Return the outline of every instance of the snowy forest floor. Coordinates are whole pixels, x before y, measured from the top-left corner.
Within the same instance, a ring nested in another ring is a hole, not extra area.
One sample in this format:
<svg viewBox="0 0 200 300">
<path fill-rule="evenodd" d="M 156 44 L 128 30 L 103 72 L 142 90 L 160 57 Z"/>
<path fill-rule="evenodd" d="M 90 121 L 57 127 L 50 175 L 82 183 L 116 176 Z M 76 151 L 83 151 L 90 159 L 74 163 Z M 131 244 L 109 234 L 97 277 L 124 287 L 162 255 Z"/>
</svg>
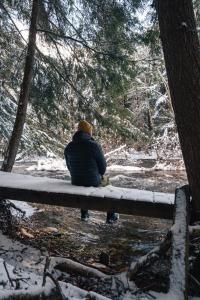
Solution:
<svg viewBox="0 0 200 300">
<path fill-rule="evenodd" d="M 81 222 L 79 210 L 75 209 L 40 205 L 36 205 L 34 214 L 32 207 L 21 207 L 27 211 L 29 217 L 22 220 L 16 229 L 18 243 L 1 234 L 0 257 L 17 269 L 22 269 L 26 272 L 35 274 L 35 276 L 42 276 L 44 268 L 46 256 L 69 258 L 101 271 L 107 274 L 117 274 L 125 272 L 129 267 L 131 262 L 136 260 L 159 244 L 171 226 L 172 221 L 121 215 L 118 223 L 111 225 L 105 224 L 105 213 L 91 211 L 89 222 Z M 166 192 L 174 192 L 175 188 L 187 182 L 185 173 L 182 169 L 182 162 L 168 162 L 158 163 L 155 157 L 138 153 L 132 156 L 126 153 L 109 158 L 109 166 L 107 171 L 112 185 Z M 135 284 L 130 293 L 122 281 L 117 280 L 113 288 L 113 279 L 101 280 L 94 278 L 87 278 L 75 274 L 70 276 L 65 272 L 54 270 L 56 278 L 60 281 L 74 285 L 84 290 L 92 291 L 112 299 L 163 299 L 161 293 L 167 292 L 169 281 L 169 274 L 170 258 L 168 253 L 163 259 L 145 267 L 135 278 Z M 32 164 L 17 163 L 13 172 L 29 174 L 37 176 L 46 176 L 65 179 L 69 177 L 63 160 L 45 159 Z M 198 269 L 199 269 L 198 259 L 200 246 L 200 237 L 196 238 L 190 242 L 193 255 L 191 261 L 196 261 L 192 271 L 196 279 L 200 281 Z M 191 295 L 200 296 L 200 290 L 197 284 L 192 279 L 189 285 Z M 150 289 L 159 293 L 149 292 Z M 32 280 L 27 280 L 29 286 Z M 83 298 L 80 294 L 78 298 Z"/>
</svg>

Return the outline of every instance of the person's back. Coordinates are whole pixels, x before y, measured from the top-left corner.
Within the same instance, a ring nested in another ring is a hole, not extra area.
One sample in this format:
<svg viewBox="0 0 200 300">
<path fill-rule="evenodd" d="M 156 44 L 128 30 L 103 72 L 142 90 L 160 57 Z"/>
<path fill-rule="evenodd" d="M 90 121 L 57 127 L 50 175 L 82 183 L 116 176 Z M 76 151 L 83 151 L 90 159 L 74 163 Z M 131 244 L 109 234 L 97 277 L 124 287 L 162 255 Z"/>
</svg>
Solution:
<svg viewBox="0 0 200 300">
<path fill-rule="evenodd" d="M 67 166 L 70 172 L 71 177 L 71 181 L 73 185 L 84 186 L 88 187 L 91 186 L 97 187 L 101 185 L 102 178 L 106 170 L 106 161 L 102 150 L 100 145 L 92 138 L 92 126 L 88 122 L 83 120 L 79 122 L 78 131 L 74 135 L 72 140 L 66 147 L 64 153 L 66 161 Z M 111 212 L 107 212 L 107 223 L 115 222 L 118 218 L 118 214 Z M 81 219 L 85 221 L 89 218 L 88 210 L 81 209 Z"/>
<path fill-rule="evenodd" d="M 65 149 L 65 156 L 67 165 L 71 175 L 72 184 L 76 185 L 89 186 L 94 186 L 96 187 L 100 185 L 102 176 L 105 172 L 106 168 L 106 162 L 103 153 L 99 144 L 93 140 L 90 134 L 80 130 L 74 134 L 72 142 L 69 143 Z"/>
</svg>

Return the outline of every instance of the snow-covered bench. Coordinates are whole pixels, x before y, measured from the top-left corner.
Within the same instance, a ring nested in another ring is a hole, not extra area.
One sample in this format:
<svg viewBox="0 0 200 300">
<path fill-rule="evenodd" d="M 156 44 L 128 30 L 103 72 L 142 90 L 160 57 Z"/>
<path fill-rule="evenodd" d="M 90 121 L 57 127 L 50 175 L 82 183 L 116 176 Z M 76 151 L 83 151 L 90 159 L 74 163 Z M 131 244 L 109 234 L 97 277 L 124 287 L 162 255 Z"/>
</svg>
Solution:
<svg viewBox="0 0 200 300">
<path fill-rule="evenodd" d="M 105 187 L 82 187 L 74 186 L 68 181 L 43 177 L 34 177 L 29 175 L 25 175 L 12 173 L 0 172 L 0 199 L 6 199 L 19 200 L 28 202 L 60 206 L 86 209 L 102 211 L 108 211 L 112 210 L 121 213 L 125 214 L 145 216 L 169 219 L 173 218 L 174 196 L 173 194 L 161 193 L 142 190 L 115 187 L 110 185 Z"/>
</svg>

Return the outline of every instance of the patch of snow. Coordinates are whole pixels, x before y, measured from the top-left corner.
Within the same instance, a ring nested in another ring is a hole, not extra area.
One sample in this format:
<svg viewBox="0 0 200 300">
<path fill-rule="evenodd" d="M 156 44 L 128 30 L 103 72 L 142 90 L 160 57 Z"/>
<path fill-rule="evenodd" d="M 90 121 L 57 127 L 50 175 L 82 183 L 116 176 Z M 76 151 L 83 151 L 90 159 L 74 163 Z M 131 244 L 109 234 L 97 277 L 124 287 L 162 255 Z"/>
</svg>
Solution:
<svg viewBox="0 0 200 300">
<path fill-rule="evenodd" d="M 24 212 L 25 212 L 25 217 L 30 217 L 34 214 L 37 209 L 33 207 L 26 202 L 19 201 L 15 200 L 10 200 L 10 202 L 12 202 L 16 207 L 20 209 Z M 18 211 L 13 208 L 12 210 L 12 214 L 15 215 L 17 215 Z"/>
<path fill-rule="evenodd" d="M 109 177 L 109 182 L 112 182 L 110 183 L 118 181 L 125 179 L 126 181 L 126 179 L 128 180 L 132 180 L 132 177 L 130 176 L 128 176 L 120 174 L 121 175 L 112 176 L 114 177 Z"/>
<path fill-rule="evenodd" d="M 141 151 L 136 151 L 135 149 L 131 149 L 127 150 L 123 149 L 123 151 L 119 151 L 121 152 L 116 154 L 114 152 L 112 158 L 112 159 L 119 158 L 117 159 L 121 159 L 123 158 L 132 161 L 143 160 L 141 159 L 150 160 L 157 159 L 157 155 L 156 151 L 147 151 L 149 152 Z"/>
<path fill-rule="evenodd" d="M 185 167 L 183 163 L 179 163 L 178 165 L 175 163 L 169 162 L 171 163 L 163 162 L 157 162 L 155 166 L 151 169 L 153 170 L 157 170 L 161 171 L 159 170 L 166 171 L 178 171 L 176 170 L 184 171 L 185 169 Z"/>
<path fill-rule="evenodd" d="M 159 97 L 156 102 L 155 109 L 157 109 L 161 104 L 166 103 L 167 99 L 167 96 L 165 95 L 163 95 Z"/>
<path fill-rule="evenodd" d="M 156 151 L 145 152 L 143 151 L 138 151 L 132 150 L 134 151 L 130 151 L 130 155 L 133 160 L 139 160 L 144 159 L 146 160 L 157 159 L 157 155 Z"/>
<path fill-rule="evenodd" d="M 129 174 L 127 173 L 143 172 L 150 169 L 144 168 L 143 168 L 135 166 L 128 166 L 116 165 L 112 165 L 107 167 L 107 172 L 121 172 L 125 173 Z"/>
<path fill-rule="evenodd" d="M 69 174 L 69 172 L 66 166 L 65 160 L 50 158 L 48 159 L 40 159 L 38 160 L 36 165 L 33 165 L 27 168 L 26 170 L 29 171 L 54 171 L 59 170 L 66 171 L 66 174 Z"/>
<path fill-rule="evenodd" d="M 0 231 L 0 273 L 1 299 L 9 300 L 13 295 L 28 295 L 37 296 L 38 294 L 38 299 L 43 292 L 47 297 L 55 286 L 49 278 L 47 278 L 45 287 L 42 287 L 43 275 L 45 262 L 46 252 L 41 255 L 41 251 L 29 246 L 22 244 L 17 241 L 11 240 Z M 109 299 L 96 293 L 91 291 L 89 292 L 79 288 L 69 283 L 59 282 L 63 293 L 67 299 L 72 300 L 76 299 L 77 300 L 85 299 L 89 296 L 98 300 L 107 300 Z M 67 259 L 59 258 L 52 258 L 49 269 L 51 271 L 56 263 Z M 87 270 L 93 271 L 96 276 L 103 276 L 103 273 L 95 269 L 83 266 Z M 5 261 L 9 274 L 10 278 L 13 279 L 14 288 L 12 287 L 7 275 L 6 270 L 4 266 Z M 19 286 L 17 291 L 15 288 L 15 280 L 19 278 Z M 82 266 L 74 261 L 73 264 L 78 264 L 78 267 Z"/>
</svg>

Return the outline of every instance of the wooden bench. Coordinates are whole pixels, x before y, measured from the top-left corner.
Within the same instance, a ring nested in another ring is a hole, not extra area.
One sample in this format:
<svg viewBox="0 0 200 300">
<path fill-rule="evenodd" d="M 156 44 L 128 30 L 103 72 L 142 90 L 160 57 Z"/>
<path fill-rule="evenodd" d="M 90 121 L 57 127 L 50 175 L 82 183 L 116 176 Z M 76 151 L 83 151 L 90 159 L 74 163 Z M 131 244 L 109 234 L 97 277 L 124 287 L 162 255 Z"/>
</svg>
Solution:
<svg viewBox="0 0 200 300">
<path fill-rule="evenodd" d="M 37 177 L 13 173 L 0 172 L 0 199 L 9 199 L 44 204 L 68 207 L 79 208 L 101 211 L 115 211 L 124 214 L 145 216 L 158 218 L 173 219 L 174 198 L 174 194 L 161 193 L 135 189 L 121 188 L 112 186 L 100 187 L 96 188 L 92 187 L 73 186 L 69 181 L 44 177 Z"/>
</svg>

